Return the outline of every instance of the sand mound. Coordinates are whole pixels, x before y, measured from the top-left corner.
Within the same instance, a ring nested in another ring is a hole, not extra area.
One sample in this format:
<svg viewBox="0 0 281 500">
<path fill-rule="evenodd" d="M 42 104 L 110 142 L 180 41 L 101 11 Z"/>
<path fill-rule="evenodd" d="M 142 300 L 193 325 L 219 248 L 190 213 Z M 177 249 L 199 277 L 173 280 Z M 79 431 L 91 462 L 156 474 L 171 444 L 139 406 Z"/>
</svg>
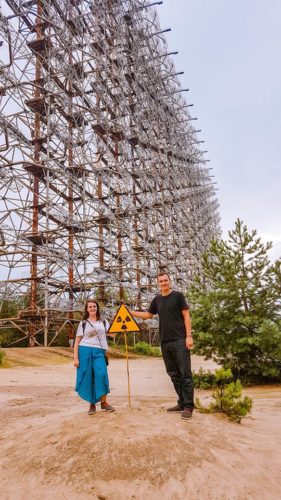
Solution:
<svg viewBox="0 0 281 500">
<path fill-rule="evenodd" d="M 41 347 L 36 347 L 32 348 L 0 348 L 5 354 L 3 366 L 4 368 L 25 366 L 39 366 L 58 365 L 66 363 L 73 359 L 73 349 L 62 347 L 49 347 L 45 348 Z M 110 349 L 108 354 L 109 358 L 124 359 L 126 354 L 116 349 Z M 132 359 L 144 358 L 143 357 L 135 353 L 128 353 L 128 357 Z"/>
<path fill-rule="evenodd" d="M 206 415 L 196 413 L 191 421 L 186 422 L 181 419 L 179 414 L 167 414 L 166 407 L 175 401 L 173 389 L 164 371 L 162 361 L 157 359 L 130 361 L 132 396 L 132 407 L 128 407 L 126 372 L 124 360 L 113 360 L 110 364 L 110 375 L 112 390 L 110 401 L 117 408 L 115 413 L 106 414 L 99 409 L 91 418 L 87 414 L 87 404 L 79 399 L 73 392 L 74 372 L 72 364 L 40 368 L 32 367 L 1 370 L 1 394 L 2 404 L 0 414 L 2 425 L 0 463 L 2 467 L 1 483 L 1 497 L 7 500 L 22 499 L 73 499 L 148 500 L 214 499 L 218 500 L 237 499 L 276 499 L 280 497 L 279 475 L 281 468 L 280 447 L 281 443 L 280 422 L 281 387 L 261 388 L 248 391 L 254 399 L 254 411 L 252 417 L 244 420 L 242 425 L 230 423 L 222 417 Z M 200 398 L 208 397 L 208 393 L 200 392 Z"/>
<path fill-rule="evenodd" d="M 57 365 L 65 363 L 69 363 L 72 358 L 73 358 L 73 354 L 69 348 L 58 347 L 50 348 L 36 347 L 31 349 L 25 348 L 3 348 L 1 349 L 5 354 L 3 367 L 32 366 L 38 366 Z"/>
</svg>

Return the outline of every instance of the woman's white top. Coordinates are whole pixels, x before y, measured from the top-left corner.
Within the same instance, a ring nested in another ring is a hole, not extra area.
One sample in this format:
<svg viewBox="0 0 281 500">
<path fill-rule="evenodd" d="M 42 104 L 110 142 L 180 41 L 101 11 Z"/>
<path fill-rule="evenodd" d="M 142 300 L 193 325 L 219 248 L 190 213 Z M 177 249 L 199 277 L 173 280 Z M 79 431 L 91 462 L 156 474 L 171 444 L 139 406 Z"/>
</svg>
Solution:
<svg viewBox="0 0 281 500">
<path fill-rule="evenodd" d="M 85 346 L 99 348 L 107 350 L 108 349 L 108 345 L 106 337 L 106 333 L 110 326 L 107 320 L 105 320 L 106 329 L 102 320 L 93 321 L 89 320 L 85 320 L 84 334 L 83 331 L 83 325 L 82 320 L 79 324 L 76 334 L 77 337 L 83 337 L 79 344 L 81 346 Z"/>
</svg>

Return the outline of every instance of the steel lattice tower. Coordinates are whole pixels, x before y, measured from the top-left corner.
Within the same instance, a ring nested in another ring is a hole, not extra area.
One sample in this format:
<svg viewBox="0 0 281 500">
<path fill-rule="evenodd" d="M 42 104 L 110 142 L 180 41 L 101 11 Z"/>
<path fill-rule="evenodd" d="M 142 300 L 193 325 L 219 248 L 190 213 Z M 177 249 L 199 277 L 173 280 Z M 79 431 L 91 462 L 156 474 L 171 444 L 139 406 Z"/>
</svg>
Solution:
<svg viewBox="0 0 281 500">
<path fill-rule="evenodd" d="M 218 206 L 211 174 L 204 158 L 190 112 L 190 104 L 184 99 L 181 86 L 158 19 L 154 4 L 144 0 L 6 0 L 0 12 L 0 247 L 1 277 L 0 301 L 14 300 L 16 296 L 26 296 L 27 306 L 16 318 L 0 320 L 3 328 L 18 328 L 19 339 L 27 337 L 31 346 L 38 343 L 44 333 L 44 345 L 52 343 L 63 327 L 68 323 L 71 337 L 75 311 L 80 309 L 86 296 L 97 296 L 109 308 L 123 300 L 137 307 L 143 307 L 155 291 L 155 275 L 161 269 L 168 270 L 182 290 L 186 289 L 194 273 L 200 271 L 200 255 L 207 248 L 211 238 L 219 234 Z"/>
</svg>

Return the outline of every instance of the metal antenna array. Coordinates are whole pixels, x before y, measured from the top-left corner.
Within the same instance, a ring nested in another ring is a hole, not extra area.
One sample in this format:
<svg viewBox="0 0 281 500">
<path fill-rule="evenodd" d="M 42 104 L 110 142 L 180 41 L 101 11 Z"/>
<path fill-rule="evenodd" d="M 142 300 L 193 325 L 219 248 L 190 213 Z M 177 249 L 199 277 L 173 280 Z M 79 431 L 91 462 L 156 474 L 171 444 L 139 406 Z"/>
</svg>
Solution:
<svg viewBox="0 0 281 500">
<path fill-rule="evenodd" d="M 0 15 L 0 241 L 1 280 L 0 299 L 3 303 L 21 296 L 26 300 L 26 307 L 17 317 L 1 320 L 1 328 L 17 328 L 20 340 L 27 338 L 31 346 L 40 343 L 50 345 L 67 323 L 71 338 L 75 311 L 80 310 L 86 296 L 97 296 L 107 308 L 123 300 L 139 308 L 144 306 L 155 291 L 155 273 L 162 269 L 168 270 L 182 290 L 186 289 L 194 273 L 200 271 L 199 257 L 219 230 L 218 205 L 211 175 L 205 161 L 187 104 L 157 14 L 154 3 L 143 0 L 5 0 Z"/>
</svg>

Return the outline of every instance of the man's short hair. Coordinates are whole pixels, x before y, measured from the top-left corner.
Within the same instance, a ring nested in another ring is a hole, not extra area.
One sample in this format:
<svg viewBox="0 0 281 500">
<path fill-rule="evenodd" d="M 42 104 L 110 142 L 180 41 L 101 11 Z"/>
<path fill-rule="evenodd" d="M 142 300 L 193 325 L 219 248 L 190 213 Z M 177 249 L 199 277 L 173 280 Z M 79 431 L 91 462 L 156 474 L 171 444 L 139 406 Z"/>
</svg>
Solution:
<svg viewBox="0 0 281 500">
<path fill-rule="evenodd" d="M 157 276 L 157 281 L 158 279 L 158 278 L 165 275 L 168 276 L 169 280 L 170 278 L 170 277 L 168 273 L 169 272 L 162 271 L 158 273 Z"/>
</svg>

